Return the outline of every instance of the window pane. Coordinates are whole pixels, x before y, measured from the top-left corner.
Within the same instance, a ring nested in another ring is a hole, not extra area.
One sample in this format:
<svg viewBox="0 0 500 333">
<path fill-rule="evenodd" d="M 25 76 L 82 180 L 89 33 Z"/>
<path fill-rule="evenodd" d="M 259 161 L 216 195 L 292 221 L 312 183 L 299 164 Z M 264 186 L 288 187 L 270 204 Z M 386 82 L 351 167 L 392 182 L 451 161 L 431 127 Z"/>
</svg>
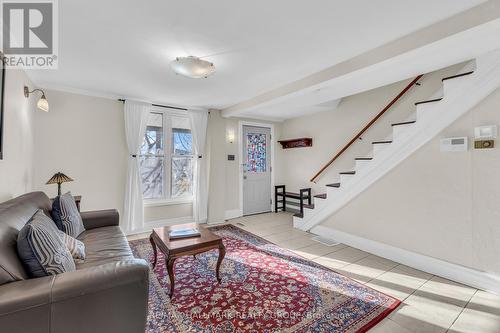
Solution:
<svg viewBox="0 0 500 333">
<path fill-rule="evenodd" d="M 172 128 L 173 138 L 172 142 L 173 146 L 172 151 L 173 155 L 192 155 L 192 135 L 190 129 L 176 128 Z"/>
<path fill-rule="evenodd" d="M 157 199 L 164 198 L 164 173 L 164 157 L 160 157 L 140 156 L 140 171 L 142 180 L 143 194 L 143 199 Z"/>
<path fill-rule="evenodd" d="M 172 157 L 172 197 L 178 197 L 183 196 L 192 195 L 192 181 L 193 177 L 192 170 L 192 157 Z"/>
<path fill-rule="evenodd" d="M 266 172 L 266 134 L 254 133 L 248 133 L 246 142 L 247 160 L 247 171 L 256 173 L 261 172 Z"/>
<path fill-rule="evenodd" d="M 150 115 L 147 124 L 144 141 L 141 147 L 141 155 L 158 155 L 163 156 L 164 152 L 163 135 L 163 114 L 159 113 L 150 113 Z"/>
</svg>

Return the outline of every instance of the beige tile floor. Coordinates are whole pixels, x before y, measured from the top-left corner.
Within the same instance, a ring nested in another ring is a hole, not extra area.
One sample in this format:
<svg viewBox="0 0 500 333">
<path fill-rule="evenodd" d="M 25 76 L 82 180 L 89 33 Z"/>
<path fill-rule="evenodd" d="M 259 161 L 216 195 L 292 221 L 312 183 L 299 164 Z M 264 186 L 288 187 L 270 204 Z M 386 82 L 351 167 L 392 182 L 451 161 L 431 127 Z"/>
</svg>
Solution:
<svg viewBox="0 0 500 333">
<path fill-rule="evenodd" d="M 330 268 L 357 281 L 401 300 L 402 304 L 385 319 L 370 331 L 377 333 L 439 332 L 462 333 L 500 333 L 500 296 L 489 293 L 420 271 L 342 244 L 329 247 L 311 240 L 312 235 L 293 228 L 291 213 L 268 213 L 234 219 L 228 222 L 290 250 L 308 259 Z M 143 234 L 133 238 L 141 238 L 147 236 Z"/>
</svg>

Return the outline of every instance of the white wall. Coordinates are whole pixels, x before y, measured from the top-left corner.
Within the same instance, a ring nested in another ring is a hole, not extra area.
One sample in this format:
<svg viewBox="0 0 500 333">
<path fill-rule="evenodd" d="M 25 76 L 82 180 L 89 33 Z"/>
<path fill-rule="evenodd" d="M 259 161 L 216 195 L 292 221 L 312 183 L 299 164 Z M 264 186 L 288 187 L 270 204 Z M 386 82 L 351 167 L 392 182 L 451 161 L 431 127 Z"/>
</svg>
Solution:
<svg viewBox="0 0 500 333">
<path fill-rule="evenodd" d="M 241 166 L 238 157 L 241 153 L 238 148 L 238 143 L 240 139 L 239 126 L 239 121 L 248 121 L 256 123 L 273 124 L 275 128 L 275 135 L 277 138 L 282 124 L 242 118 L 222 118 L 219 110 L 211 110 L 209 118 L 209 123 L 207 136 L 208 148 L 210 151 L 210 168 L 209 191 L 209 214 L 208 221 L 211 223 L 221 223 L 228 217 L 232 218 L 236 216 L 237 212 L 242 210 L 239 199 L 240 191 L 240 186 L 239 179 Z M 228 139 L 228 134 L 231 130 L 236 138 L 231 144 Z M 236 156 L 234 161 L 229 161 L 227 157 L 228 153 Z M 274 144 L 271 149 L 278 150 L 275 139 L 273 138 Z"/>
<path fill-rule="evenodd" d="M 470 148 L 468 152 L 456 153 L 441 153 L 439 147 L 440 137 L 467 136 L 472 139 L 474 127 L 484 125 L 500 125 L 500 89 L 460 119 L 333 216 L 326 221 L 323 225 L 355 235 L 482 271 L 500 275 L 500 177 L 500 149 L 478 150 Z"/>
<path fill-rule="evenodd" d="M 63 183 L 63 191 L 71 190 L 73 194 L 82 195 L 82 210 L 117 208 L 122 214 L 125 186 L 127 153 L 124 129 L 123 103 L 110 99 L 51 90 L 45 92 L 50 104 L 50 113 L 37 112 L 35 117 L 36 127 L 34 140 L 35 144 L 34 163 L 35 167 L 33 185 L 34 189 L 44 191 L 51 197 L 57 194 L 57 186 L 44 184 L 56 171 L 61 171 L 73 178 L 75 182 Z M 224 221 L 228 212 L 239 210 L 239 160 L 227 161 L 227 154 L 238 154 L 238 119 L 223 119 L 218 110 L 211 110 L 207 135 L 210 170 L 209 189 L 209 221 L 218 223 Z M 163 220 L 184 221 L 192 217 L 192 203 L 145 207 L 145 227 L 156 225 Z M 232 143 L 227 142 L 227 134 L 229 129 L 234 129 L 236 140 Z"/>
<path fill-rule="evenodd" d="M 23 88 L 26 85 L 32 89 L 33 85 L 26 75 L 23 70 L 16 70 L 10 69 L 6 70 L 4 100 L 4 131 L 3 160 L 0 160 L 0 202 L 25 193 L 31 190 L 33 179 L 34 119 L 35 113 L 42 112 L 35 109 L 35 101 L 38 96 L 33 96 L 28 99 L 24 97 Z"/>
<path fill-rule="evenodd" d="M 34 140 L 35 144 L 34 163 L 35 167 L 33 189 L 45 191 L 51 198 L 57 194 L 57 186 L 44 184 L 56 171 L 61 171 L 74 179 L 74 182 L 63 183 L 63 191 L 71 190 L 74 195 L 82 195 L 82 210 L 117 208 L 122 214 L 125 186 L 127 153 L 124 129 L 123 104 L 115 100 L 52 90 L 47 90 L 46 95 L 50 105 L 50 113 L 37 112 L 35 117 L 36 127 Z M 219 110 L 211 110 L 208 127 L 207 146 L 210 167 L 209 192 L 209 222 L 218 223 L 223 222 L 229 213 L 241 210 L 239 199 L 239 181 L 238 142 L 239 138 L 238 127 L 239 121 L 248 119 L 222 118 Z M 156 225 L 165 220 L 183 221 L 192 216 L 192 203 L 145 207 L 145 227 Z M 227 139 L 228 130 L 234 130 L 235 140 L 231 144 Z M 237 155 L 235 161 L 227 161 L 227 154 Z M 275 124 L 278 133 L 279 124 Z"/>
<path fill-rule="evenodd" d="M 127 155 L 124 132 L 123 104 L 113 100 L 48 90 L 46 94 L 50 107 L 50 113 L 36 113 L 34 189 L 45 191 L 50 197 L 57 196 L 57 185 L 45 185 L 46 181 L 59 170 L 75 180 L 61 185 L 63 191 L 70 191 L 76 195 L 82 195 L 82 210 L 116 208 L 122 213 L 123 207 Z"/>
<path fill-rule="evenodd" d="M 74 182 L 66 183 L 62 185 L 64 192 L 70 190 L 74 194 L 82 195 L 82 211 L 90 210 L 114 208 L 123 213 L 125 182 L 127 167 L 127 152 L 124 128 L 123 103 L 115 100 L 56 91 L 48 90 L 46 95 L 50 105 L 50 113 L 37 112 L 35 117 L 36 127 L 35 135 L 34 180 L 33 185 L 35 189 L 45 191 L 50 197 L 57 195 L 57 185 L 45 185 L 46 181 L 57 171 L 61 171 L 74 179 Z M 192 204 L 187 204 L 156 207 L 145 207 L 145 222 L 151 222 L 175 218 L 192 216 Z"/>
</svg>

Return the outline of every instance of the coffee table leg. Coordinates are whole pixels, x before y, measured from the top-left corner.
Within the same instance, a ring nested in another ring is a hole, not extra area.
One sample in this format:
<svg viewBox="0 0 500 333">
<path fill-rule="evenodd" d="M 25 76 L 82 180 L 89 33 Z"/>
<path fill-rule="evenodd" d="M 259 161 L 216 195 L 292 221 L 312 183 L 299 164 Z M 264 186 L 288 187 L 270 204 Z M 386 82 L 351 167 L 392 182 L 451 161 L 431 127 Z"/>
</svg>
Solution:
<svg viewBox="0 0 500 333">
<path fill-rule="evenodd" d="M 170 298 L 172 298 L 173 297 L 175 281 L 174 267 L 174 263 L 176 259 L 177 258 L 172 258 L 168 257 L 166 260 L 167 271 L 169 276 L 170 282 Z"/>
<path fill-rule="evenodd" d="M 150 242 L 152 246 L 154 255 L 153 268 L 154 269 L 156 265 L 157 261 L 157 250 L 156 245 L 153 239 L 152 234 L 150 237 Z"/>
<path fill-rule="evenodd" d="M 216 269 L 216 276 L 219 283 L 221 283 L 220 272 L 220 266 L 224 258 L 226 251 L 225 247 L 223 243 L 222 242 L 219 246 L 219 254 Z"/>
</svg>

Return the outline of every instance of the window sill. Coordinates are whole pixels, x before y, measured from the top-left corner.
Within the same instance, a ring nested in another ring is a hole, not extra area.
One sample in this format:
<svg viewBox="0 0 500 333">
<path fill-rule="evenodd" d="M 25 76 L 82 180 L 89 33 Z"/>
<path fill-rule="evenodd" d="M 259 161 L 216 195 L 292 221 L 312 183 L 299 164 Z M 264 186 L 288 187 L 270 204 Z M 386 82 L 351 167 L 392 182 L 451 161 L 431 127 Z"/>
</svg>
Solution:
<svg viewBox="0 0 500 333">
<path fill-rule="evenodd" d="M 185 197 L 183 198 L 168 199 L 156 200 L 145 200 L 143 201 L 144 205 L 144 207 L 157 207 L 173 205 L 188 204 L 193 202 L 193 198 L 191 197 Z"/>
</svg>

